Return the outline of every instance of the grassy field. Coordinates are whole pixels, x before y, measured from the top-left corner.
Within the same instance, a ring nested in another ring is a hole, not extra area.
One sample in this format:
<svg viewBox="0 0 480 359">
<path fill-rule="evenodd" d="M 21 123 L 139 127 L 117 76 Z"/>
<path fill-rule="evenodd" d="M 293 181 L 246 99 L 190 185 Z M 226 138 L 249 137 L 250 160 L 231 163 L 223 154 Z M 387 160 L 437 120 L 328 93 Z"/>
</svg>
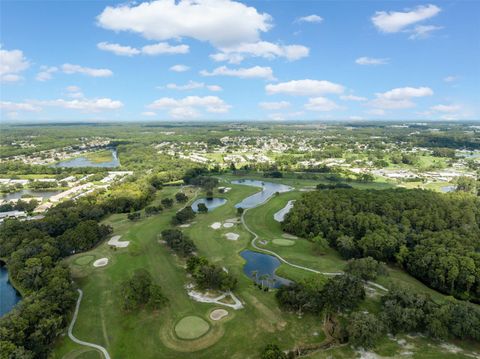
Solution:
<svg viewBox="0 0 480 359">
<path fill-rule="evenodd" d="M 216 304 L 198 303 L 189 298 L 185 289 L 188 280 L 184 267 L 184 262 L 158 241 L 158 234 L 164 229 L 170 227 L 170 218 L 182 206 L 178 204 L 163 213 L 134 222 L 128 220 L 125 214 L 112 215 L 104 221 L 115 229 L 112 235 L 122 235 L 121 240 L 131 241 L 126 249 L 112 250 L 105 242 L 91 251 L 70 257 L 65 262 L 71 267 L 76 283 L 85 291 L 74 333 L 79 339 L 103 345 L 113 358 L 138 358 L 140 353 L 142 358 L 256 358 L 261 348 L 269 343 L 277 343 L 283 350 L 304 344 L 319 343 L 324 339 L 321 317 L 307 315 L 302 317 L 283 312 L 278 308 L 273 292 L 264 292 L 255 287 L 243 272 L 244 259 L 238 253 L 250 246 L 251 235 L 238 223 L 231 228 L 212 229 L 211 224 L 236 218 L 235 204 L 259 189 L 240 185 L 228 185 L 233 189 L 225 194 L 215 194 L 228 200 L 226 204 L 206 214 L 198 214 L 189 227 L 181 229 L 190 236 L 198 247 L 198 254 L 225 268 L 240 280 L 235 293 L 244 305 L 244 309 L 234 310 L 227 308 L 229 315 L 220 321 L 210 320 L 209 313 L 220 306 Z M 306 265 L 322 271 L 340 271 L 346 264 L 333 249 L 320 256 L 306 239 L 296 239 L 293 246 L 281 246 L 273 243 L 273 239 L 287 239 L 272 215 L 292 199 L 299 199 L 303 192 L 293 191 L 275 197 L 262 206 L 249 210 L 245 217 L 248 224 L 267 243 L 265 247 L 275 251 L 294 263 Z M 121 310 L 118 298 L 119 283 L 140 267 L 150 271 L 156 284 L 161 286 L 170 303 L 164 309 L 154 312 L 144 310 L 128 313 Z M 52 358 L 100 358 L 99 352 L 75 344 L 66 335 L 58 340 Z M 208 330 L 195 339 L 181 339 L 175 329 L 184 317 L 199 317 L 208 324 Z M 418 353 L 425 351 L 425 358 L 449 358 L 453 354 L 439 344 L 423 338 L 413 338 Z M 378 281 L 385 285 L 405 282 L 415 286 L 417 290 L 433 291 L 398 269 L 392 268 L 390 275 Z M 309 277 L 324 281 L 326 277 L 281 264 L 276 274 L 296 281 Z M 407 349 L 396 341 L 386 338 L 375 352 L 382 355 L 396 356 Z M 342 358 L 354 357 L 357 353 L 347 346 L 330 351 L 311 354 L 313 358 L 337 357 Z M 293 179 L 281 182 L 300 188 L 313 185 L 319 182 Z M 180 187 L 166 187 L 158 193 L 155 204 L 165 197 L 171 197 Z M 378 310 L 378 297 L 366 301 L 361 308 L 373 311 Z M 109 264 L 101 268 L 93 268 L 92 261 L 104 257 L 109 258 Z M 201 197 L 205 194 L 186 187 L 185 192 L 191 197 Z M 236 241 L 226 239 L 225 233 L 235 233 L 240 236 Z M 468 350 L 468 343 L 458 344 Z"/>
<path fill-rule="evenodd" d="M 258 190 L 250 187 L 232 185 L 232 190 L 223 196 L 228 199 L 228 203 L 210 213 L 198 215 L 190 228 L 185 229 L 198 246 L 200 255 L 207 255 L 209 259 L 225 267 L 239 278 L 239 286 L 235 293 L 244 303 L 245 308 L 237 311 L 229 310 L 229 316 L 221 321 L 211 321 L 208 315 L 218 305 L 195 302 L 189 298 L 184 287 L 188 281 L 184 268 L 184 263 L 163 245 L 158 242 L 158 233 L 170 226 L 169 221 L 179 206 L 158 215 L 132 222 L 122 214 L 110 216 L 105 222 L 114 228 L 114 235 L 122 235 L 122 240 L 131 241 L 126 249 L 111 250 L 105 243 L 90 251 L 68 258 L 65 262 L 71 267 L 76 283 L 85 291 L 74 333 L 80 339 L 100 344 L 105 347 L 113 358 L 135 358 L 141 352 L 143 358 L 191 358 L 194 351 L 194 358 L 238 358 L 255 357 L 262 346 L 272 342 L 287 347 L 305 343 L 313 343 L 322 341 L 321 321 L 317 318 L 299 318 L 295 315 L 281 312 L 277 306 L 273 294 L 260 291 L 242 272 L 243 260 L 237 253 L 248 245 L 250 237 L 238 224 L 233 228 L 214 230 L 209 226 L 213 223 L 235 217 L 234 203 Z M 168 306 L 157 312 L 143 310 L 129 314 L 121 310 L 118 298 L 119 283 L 139 268 L 145 268 L 151 273 L 156 283 L 160 285 L 169 300 Z M 210 330 L 198 339 L 182 340 L 175 334 L 175 326 L 182 318 L 193 315 L 205 319 L 210 324 Z M 93 350 L 77 345 L 65 336 L 59 339 L 52 358 L 99 358 L 100 354 Z M 110 262 L 106 267 L 94 268 L 91 264 L 93 260 L 108 257 Z M 171 197 L 178 188 L 169 187 L 162 190 L 157 201 L 162 197 Z M 229 241 L 222 236 L 226 231 L 240 234 L 238 241 Z"/>
</svg>

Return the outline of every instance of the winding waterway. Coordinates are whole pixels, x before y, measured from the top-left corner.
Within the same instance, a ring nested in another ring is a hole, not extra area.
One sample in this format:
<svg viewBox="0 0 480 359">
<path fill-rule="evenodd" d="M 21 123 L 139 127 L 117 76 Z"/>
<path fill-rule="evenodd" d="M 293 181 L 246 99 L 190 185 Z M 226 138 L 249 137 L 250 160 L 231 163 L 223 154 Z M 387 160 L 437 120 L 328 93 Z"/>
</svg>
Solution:
<svg viewBox="0 0 480 359">
<path fill-rule="evenodd" d="M 13 308 L 21 299 L 21 297 L 14 287 L 10 283 L 8 279 L 8 272 L 6 267 L 0 264 L 0 317 L 6 314 L 13 309 Z"/>
<path fill-rule="evenodd" d="M 255 207 L 263 203 L 269 199 L 273 195 L 278 192 L 279 193 L 287 192 L 292 190 L 292 187 L 282 184 L 277 183 L 260 181 L 258 180 L 243 179 L 241 180 L 235 180 L 230 183 L 234 184 L 245 185 L 262 188 L 262 190 L 246 198 L 234 206 L 238 208 L 240 207 L 246 209 Z"/>
</svg>

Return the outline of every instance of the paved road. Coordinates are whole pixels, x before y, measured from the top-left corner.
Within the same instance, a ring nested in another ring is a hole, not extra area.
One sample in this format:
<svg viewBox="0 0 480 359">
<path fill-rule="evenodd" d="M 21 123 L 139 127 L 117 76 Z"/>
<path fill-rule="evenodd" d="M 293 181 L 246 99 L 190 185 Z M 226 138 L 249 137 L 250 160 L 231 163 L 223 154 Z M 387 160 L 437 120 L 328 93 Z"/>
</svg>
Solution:
<svg viewBox="0 0 480 359">
<path fill-rule="evenodd" d="M 75 311 L 71 322 L 68 329 L 68 335 L 70 339 L 76 343 L 81 345 L 90 347 L 100 351 L 103 355 L 105 359 L 111 359 L 110 355 L 109 354 L 105 348 L 101 346 L 96 344 L 83 341 L 78 339 L 74 336 L 72 332 L 78 315 L 80 305 L 83 295 L 82 289 L 78 289 L 79 295 L 76 305 Z"/>
</svg>

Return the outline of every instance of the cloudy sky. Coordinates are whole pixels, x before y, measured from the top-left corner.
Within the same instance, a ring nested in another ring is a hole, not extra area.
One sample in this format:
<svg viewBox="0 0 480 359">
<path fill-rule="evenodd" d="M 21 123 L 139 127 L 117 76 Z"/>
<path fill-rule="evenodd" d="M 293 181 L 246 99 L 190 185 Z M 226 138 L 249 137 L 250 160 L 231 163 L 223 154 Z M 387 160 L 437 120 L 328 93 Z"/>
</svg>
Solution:
<svg viewBox="0 0 480 359">
<path fill-rule="evenodd" d="M 480 118 L 480 1 L 417 2 L 413 1 L 296 1 L 162 0 L 147 2 L 74 1 L 39 1 L 1 1 L 0 22 L 0 118 L 1 122 L 90 120 L 113 121 L 181 120 L 357 120 L 364 119 L 401 120 L 476 120 Z"/>
</svg>

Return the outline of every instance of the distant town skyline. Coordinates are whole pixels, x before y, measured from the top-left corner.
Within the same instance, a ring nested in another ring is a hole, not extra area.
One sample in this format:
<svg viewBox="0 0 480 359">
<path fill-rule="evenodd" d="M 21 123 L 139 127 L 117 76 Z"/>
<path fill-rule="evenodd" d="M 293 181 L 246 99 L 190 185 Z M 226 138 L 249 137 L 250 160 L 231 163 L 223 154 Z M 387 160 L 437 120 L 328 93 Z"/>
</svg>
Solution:
<svg viewBox="0 0 480 359">
<path fill-rule="evenodd" d="M 1 1 L 0 30 L 0 122 L 118 121 L 279 120 L 386 120 L 451 121 L 480 119 L 480 3 L 472 1 L 417 2 L 413 1 L 298 1 L 158 0 L 148 2 L 77 1 Z"/>
</svg>

